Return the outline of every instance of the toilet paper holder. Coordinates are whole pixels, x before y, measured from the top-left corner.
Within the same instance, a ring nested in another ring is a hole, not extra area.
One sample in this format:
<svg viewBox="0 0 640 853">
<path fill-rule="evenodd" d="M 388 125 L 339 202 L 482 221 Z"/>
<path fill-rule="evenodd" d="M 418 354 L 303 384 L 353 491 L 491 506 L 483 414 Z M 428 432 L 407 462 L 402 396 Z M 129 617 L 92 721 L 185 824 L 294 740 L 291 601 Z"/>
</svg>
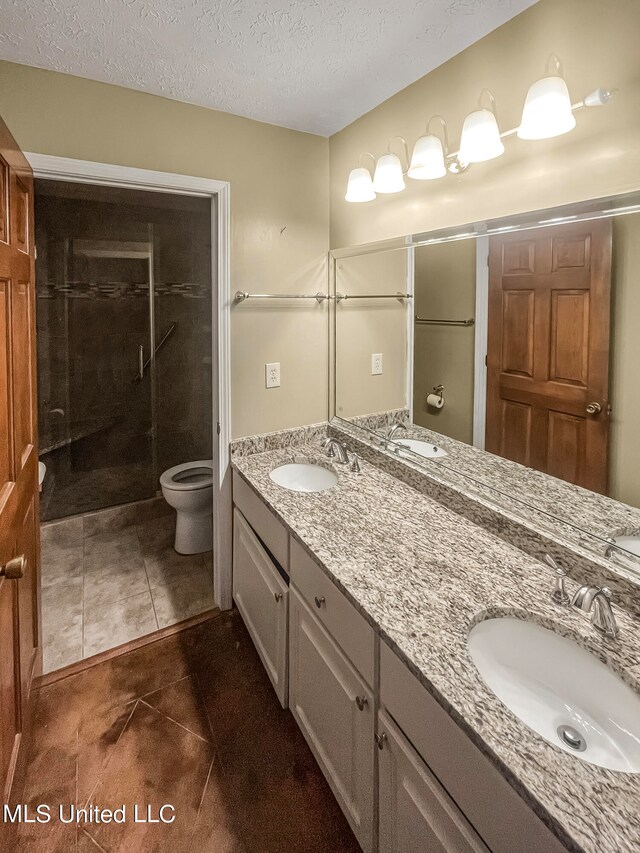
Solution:
<svg viewBox="0 0 640 853">
<path fill-rule="evenodd" d="M 427 395 L 427 405 L 440 410 L 444 405 L 444 386 L 440 384 L 433 386 L 433 392 Z"/>
</svg>

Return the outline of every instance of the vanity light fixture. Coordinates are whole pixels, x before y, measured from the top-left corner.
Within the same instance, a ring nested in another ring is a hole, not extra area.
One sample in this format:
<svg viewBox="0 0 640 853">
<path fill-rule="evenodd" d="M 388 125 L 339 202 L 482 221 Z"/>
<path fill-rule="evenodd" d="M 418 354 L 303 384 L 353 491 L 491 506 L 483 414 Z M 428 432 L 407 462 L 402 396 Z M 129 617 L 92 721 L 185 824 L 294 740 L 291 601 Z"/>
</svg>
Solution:
<svg viewBox="0 0 640 853">
<path fill-rule="evenodd" d="M 369 154 L 375 164 L 374 177 L 361 165 L 350 172 L 345 200 L 351 202 L 361 202 L 374 200 L 377 193 L 387 194 L 400 192 L 405 189 L 404 175 L 416 180 L 433 180 L 445 176 L 447 171 L 457 175 L 467 170 L 470 164 L 484 162 L 501 156 L 505 151 L 503 139 L 516 135 L 520 138 L 534 140 L 550 138 L 569 132 L 576 124 L 574 113 L 580 109 L 604 106 L 610 102 L 618 90 L 601 87 L 586 95 L 582 101 L 571 103 L 560 60 L 555 54 L 550 54 L 546 64 L 546 76 L 532 84 L 528 91 L 519 126 L 500 132 L 497 120 L 495 98 L 488 89 L 482 89 L 477 108 L 466 117 L 463 126 L 459 151 L 450 152 L 446 122 L 442 116 L 434 114 L 427 124 L 426 131 L 415 143 L 409 165 L 407 143 L 401 135 L 393 137 L 385 153 L 377 161 Z M 408 165 L 404 168 L 400 157 L 391 150 L 391 143 L 396 139 L 400 139 L 404 147 L 405 161 Z M 434 119 L 438 119 L 442 125 L 442 138 L 429 130 Z"/>
<path fill-rule="evenodd" d="M 359 203 L 374 200 L 376 196 L 370 171 L 361 165 L 362 157 L 367 156 L 371 157 L 375 165 L 375 157 L 368 152 L 360 155 L 360 166 L 350 171 L 348 183 L 345 199 L 346 201 Z"/>
<path fill-rule="evenodd" d="M 567 85 L 562 74 L 562 67 L 559 58 L 553 54 L 547 60 L 545 77 L 532 84 L 528 91 L 522 114 L 521 123 L 517 131 L 518 138 L 533 140 L 552 138 L 569 132 L 576 126 L 576 122 Z M 555 74 L 548 74 L 554 65 Z"/>
<path fill-rule="evenodd" d="M 391 151 L 391 144 L 396 139 L 401 140 L 404 146 L 405 157 L 408 161 L 408 153 L 406 141 L 403 137 L 395 136 L 390 141 L 386 153 L 380 156 L 377 161 L 373 181 L 373 187 L 376 193 L 390 194 L 402 191 L 405 187 L 404 176 L 405 172 L 400 159 L 396 154 Z"/>
<path fill-rule="evenodd" d="M 483 89 L 478 100 L 479 109 L 471 113 L 466 117 L 463 125 L 459 155 L 459 159 L 466 163 L 476 163 L 488 161 L 502 155 L 505 149 L 501 137 L 497 121 L 494 95 L 487 89 Z M 485 93 L 488 97 L 490 108 L 482 107 L 482 100 Z"/>
<path fill-rule="evenodd" d="M 425 134 L 416 141 L 413 151 L 410 165 L 408 171 L 408 176 L 415 180 L 431 180 L 440 178 L 445 176 L 447 172 L 445 157 L 448 153 L 448 138 L 446 122 L 441 115 L 433 115 L 427 124 Z M 429 131 L 430 125 L 434 119 L 438 119 L 442 125 L 444 145 L 442 140 L 437 136 Z"/>
</svg>

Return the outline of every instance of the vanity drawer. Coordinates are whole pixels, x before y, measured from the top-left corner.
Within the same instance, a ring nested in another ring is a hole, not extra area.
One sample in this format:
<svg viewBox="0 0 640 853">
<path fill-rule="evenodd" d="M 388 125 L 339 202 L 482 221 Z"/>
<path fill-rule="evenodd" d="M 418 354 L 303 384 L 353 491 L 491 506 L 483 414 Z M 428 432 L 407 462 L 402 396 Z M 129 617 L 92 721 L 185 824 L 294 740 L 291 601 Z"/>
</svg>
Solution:
<svg viewBox="0 0 640 853">
<path fill-rule="evenodd" d="M 290 552 L 290 569 L 291 579 L 306 602 L 320 621 L 326 628 L 369 685 L 373 685 L 374 655 L 374 633 L 372 628 L 301 546 L 292 537 Z"/>
<path fill-rule="evenodd" d="M 284 570 L 289 572 L 289 536 L 287 530 L 247 483 L 234 470 L 233 477 L 233 501 L 270 552 Z"/>
<path fill-rule="evenodd" d="M 530 853 L 566 853 L 566 849 L 526 804 L 497 770 L 469 739 L 397 656 L 383 641 L 380 645 L 380 705 L 387 711 L 493 853 L 512 853 L 518 849 Z"/>
</svg>

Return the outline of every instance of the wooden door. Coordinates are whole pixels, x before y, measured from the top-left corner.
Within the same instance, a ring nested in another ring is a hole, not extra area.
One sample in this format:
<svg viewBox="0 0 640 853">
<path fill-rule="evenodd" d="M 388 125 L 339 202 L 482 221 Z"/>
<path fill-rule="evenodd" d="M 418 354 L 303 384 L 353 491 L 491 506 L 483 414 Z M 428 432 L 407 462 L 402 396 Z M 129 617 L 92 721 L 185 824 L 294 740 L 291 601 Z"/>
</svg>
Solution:
<svg viewBox="0 0 640 853">
<path fill-rule="evenodd" d="M 0 121 L 0 779 L 7 800 L 16 768 L 21 738 L 29 719 L 29 699 L 32 680 L 39 668 L 39 535 L 35 379 L 35 315 L 33 221 L 33 176 L 28 164 L 5 125 Z"/>
<path fill-rule="evenodd" d="M 294 588 L 290 591 L 290 650 L 289 701 L 290 708 L 351 827 L 364 853 L 373 853 L 374 771 L 374 712 L 371 692 Z"/>
<path fill-rule="evenodd" d="M 463 814 L 385 711 L 380 711 L 378 730 L 379 746 L 379 853 L 488 853 L 488 849 Z"/>
<path fill-rule="evenodd" d="M 489 239 L 489 306 L 486 450 L 596 492 L 607 493 L 608 483 L 609 400 L 608 395 L 611 262 L 611 221 L 603 220 L 533 230 Z"/>
</svg>

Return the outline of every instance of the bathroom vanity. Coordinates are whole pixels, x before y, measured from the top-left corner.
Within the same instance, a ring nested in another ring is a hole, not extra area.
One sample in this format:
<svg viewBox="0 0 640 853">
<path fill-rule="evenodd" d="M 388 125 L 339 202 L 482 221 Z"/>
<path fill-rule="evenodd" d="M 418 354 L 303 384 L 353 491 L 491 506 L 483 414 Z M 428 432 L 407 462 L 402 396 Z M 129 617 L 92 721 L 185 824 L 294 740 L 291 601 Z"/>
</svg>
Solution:
<svg viewBox="0 0 640 853">
<path fill-rule="evenodd" d="M 283 707 L 289 707 L 365 853 L 405 853 L 431 850 L 559 853 L 564 850 L 591 852 L 638 850 L 640 843 L 640 774 L 614 771 L 583 761 L 565 745 L 549 743 L 517 718 L 485 684 L 469 653 L 468 636 L 475 625 L 493 617 L 519 619 L 548 628 L 591 652 L 637 692 L 640 685 L 640 625 L 637 613 L 613 602 L 620 633 L 614 641 L 602 636 L 575 610 L 552 602 L 553 571 L 535 558 L 384 469 L 384 455 L 360 463 L 359 473 L 324 456 L 318 436 L 311 442 L 259 452 L 234 453 L 234 598 Z M 273 482 L 272 471 L 295 460 L 334 469 L 335 484 L 316 492 L 296 491 Z"/>
</svg>

